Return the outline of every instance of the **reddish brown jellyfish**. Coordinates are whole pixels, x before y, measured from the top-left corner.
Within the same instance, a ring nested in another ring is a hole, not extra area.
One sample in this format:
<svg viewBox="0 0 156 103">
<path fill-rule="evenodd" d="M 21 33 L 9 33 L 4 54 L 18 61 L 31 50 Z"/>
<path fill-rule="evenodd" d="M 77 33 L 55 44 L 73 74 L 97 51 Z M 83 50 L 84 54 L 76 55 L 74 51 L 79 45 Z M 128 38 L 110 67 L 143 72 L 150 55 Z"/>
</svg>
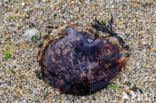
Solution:
<svg viewBox="0 0 156 103">
<path fill-rule="evenodd" d="M 55 88 L 59 89 L 61 92 L 66 93 L 77 95 L 87 95 L 95 92 L 107 86 L 116 75 L 121 71 L 123 66 L 125 65 L 126 61 L 125 57 L 122 51 L 124 47 L 124 43 L 122 39 L 115 33 L 113 33 L 111 25 L 107 25 L 104 23 L 100 23 L 96 20 L 97 23 L 91 26 L 94 28 L 99 31 L 107 32 L 111 35 L 107 37 L 98 36 L 93 38 L 92 36 L 93 34 L 89 32 L 79 30 L 78 27 L 70 25 L 66 25 L 58 27 L 58 28 L 53 30 L 51 34 L 44 43 L 41 49 L 39 57 L 40 64 L 41 66 L 40 77 L 49 84 Z"/>
</svg>

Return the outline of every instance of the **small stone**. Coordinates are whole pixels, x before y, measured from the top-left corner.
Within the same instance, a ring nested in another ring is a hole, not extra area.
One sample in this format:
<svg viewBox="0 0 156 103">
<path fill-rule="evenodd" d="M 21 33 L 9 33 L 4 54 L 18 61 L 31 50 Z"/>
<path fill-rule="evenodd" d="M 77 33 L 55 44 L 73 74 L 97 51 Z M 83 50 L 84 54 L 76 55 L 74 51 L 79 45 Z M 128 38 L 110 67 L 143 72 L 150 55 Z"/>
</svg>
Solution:
<svg viewBox="0 0 156 103">
<path fill-rule="evenodd" d="M 24 58 L 26 56 L 24 54 L 20 57 Z"/>
<path fill-rule="evenodd" d="M 25 4 L 24 2 L 20 4 L 22 4 L 23 7 Z"/>
<path fill-rule="evenodd" d="M 29 29 L 25 31 L 24 35 L 24 39 L 29 42 L 33 42 L 37 40 L 38 39 L 40 39 L 40 32 L 36 29 Z"/>
<path fill-rule="evenodd" d="M 122 100 L 127 100 L 125 99 L 129 100 L 129 97 L 128 96 L 124 91 L 123 94 Z"/>
<path fill-rule="evenodd" d="M 132 91 L 131 92 L 132 97 L 130 98 L 135 99 L 136 98 L 136 94 Z"/>
<path fill-rule="evenodd" d="M 43 0 L 43 2 L 47 2 L 47 0 Z"/>
</svg>

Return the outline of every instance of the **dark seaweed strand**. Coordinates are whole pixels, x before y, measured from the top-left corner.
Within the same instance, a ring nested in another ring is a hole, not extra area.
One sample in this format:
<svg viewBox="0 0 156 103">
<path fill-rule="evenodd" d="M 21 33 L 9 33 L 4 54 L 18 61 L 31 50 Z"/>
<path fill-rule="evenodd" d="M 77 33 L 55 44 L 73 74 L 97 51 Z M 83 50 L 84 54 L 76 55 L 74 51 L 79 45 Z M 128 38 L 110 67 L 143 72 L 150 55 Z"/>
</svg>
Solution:
<svg viewBox="0 0 156 103">
<path fill-rule="evenodd" d="M 113 36 L 117 38 L 119 42 L 122 47 L 125 47 L 125 43 L 123 39 L 119 36 L 118 37 L 117 33 L 114 32 L 112 28 L 113 21 L 113 17 L 112 15 L 111 20 L 108 21 L 108 25 L 104 22 L 99 22 L 99 20 L 95 19 L 95 22 L 97 23 L 93 24 L 92 23 L 92 27 L 96 29 L 98 31 L 100 31 L 105 32 L 110 34 L 110 36 Z"/>
</svg>

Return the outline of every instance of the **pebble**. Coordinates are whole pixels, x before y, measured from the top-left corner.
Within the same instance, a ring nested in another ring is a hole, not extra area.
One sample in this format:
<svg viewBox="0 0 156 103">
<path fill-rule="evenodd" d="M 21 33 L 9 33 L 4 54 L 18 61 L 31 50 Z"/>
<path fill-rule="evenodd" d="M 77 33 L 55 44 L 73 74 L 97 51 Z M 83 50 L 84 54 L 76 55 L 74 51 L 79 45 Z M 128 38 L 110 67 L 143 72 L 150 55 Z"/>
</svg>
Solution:
<svg viewBox="0 0 156 103">
<path fill-rule="evenodd" d="M 137 95 L 132 91 L 130 91 L 132 96 L 130 97 L 133 99 L 135 99 Z"/>
<path fill-rule="evenodd" d="M 122 100 L 126 100 L 125 99 L 129 100 L 129 97 L 128 96 L 124 91 L 123 94 Z"/>
</svg>

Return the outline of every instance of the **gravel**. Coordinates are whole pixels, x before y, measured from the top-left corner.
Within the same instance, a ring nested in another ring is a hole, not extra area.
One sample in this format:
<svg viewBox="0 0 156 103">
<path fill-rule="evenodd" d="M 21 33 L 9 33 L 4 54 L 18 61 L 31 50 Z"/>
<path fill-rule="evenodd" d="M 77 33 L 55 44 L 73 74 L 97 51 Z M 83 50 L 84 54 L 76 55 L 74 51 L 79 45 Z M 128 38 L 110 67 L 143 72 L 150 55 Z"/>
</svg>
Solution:
<svg viewBox="0 0 156 103">
<path fill-rule="evenodd" d="M 155 0 L 144 0 L 137 2 L 134 0 L 124 1 L 126 0 L 91 0 L 1 0 L 0 3 L 0 92 L 0 102 L 4 103 L 13 102 L 28 102 L 47 103 L 51 102 L 80 103 L 84 102 L 88 103 L 113 103 L 117 102 L 136 103 L 154 103 L 156 98 L 155 96 L 156 92 L 156 24 L 156 4 Z M 98 19 L 109 20 L 112 14 L 114 18 L 114 23 L 113 27 L 120 37 L 122 37 L 125 41 L 130 47 L 130 56 L 125 67 L 124 67 L 122 72 L 112 81 L 119 85 L 119 89 L 115 90 L 109 88 L 105 88 L 91 95 L 85 96 L 77 96 L 62 94 L 59 93 L 59 91 L 50 86 L 41 80 L 37 78 L 36 73 L 40 68 L 37 58 L 39 50 L 38 45 L 44 40 L 41 39 L 36 42 L 32 43 L 28 43 L 23 40 L 23 35 L 25 31 L 34 28 L 40 31 L 40 34 L 42 38 L 46 35 L 47 35 L 49 30 L 47 30 L 46 26 L 51 25 L 55 26 L 55 27 L 65 23 L 75 24 L 84 28 L 86 28 L 93 22 L 96 17 Z M 3 60 L 4 54 L 7 49 L 12 52 L 11 57 L 6 60 Z"/>
</svg>

